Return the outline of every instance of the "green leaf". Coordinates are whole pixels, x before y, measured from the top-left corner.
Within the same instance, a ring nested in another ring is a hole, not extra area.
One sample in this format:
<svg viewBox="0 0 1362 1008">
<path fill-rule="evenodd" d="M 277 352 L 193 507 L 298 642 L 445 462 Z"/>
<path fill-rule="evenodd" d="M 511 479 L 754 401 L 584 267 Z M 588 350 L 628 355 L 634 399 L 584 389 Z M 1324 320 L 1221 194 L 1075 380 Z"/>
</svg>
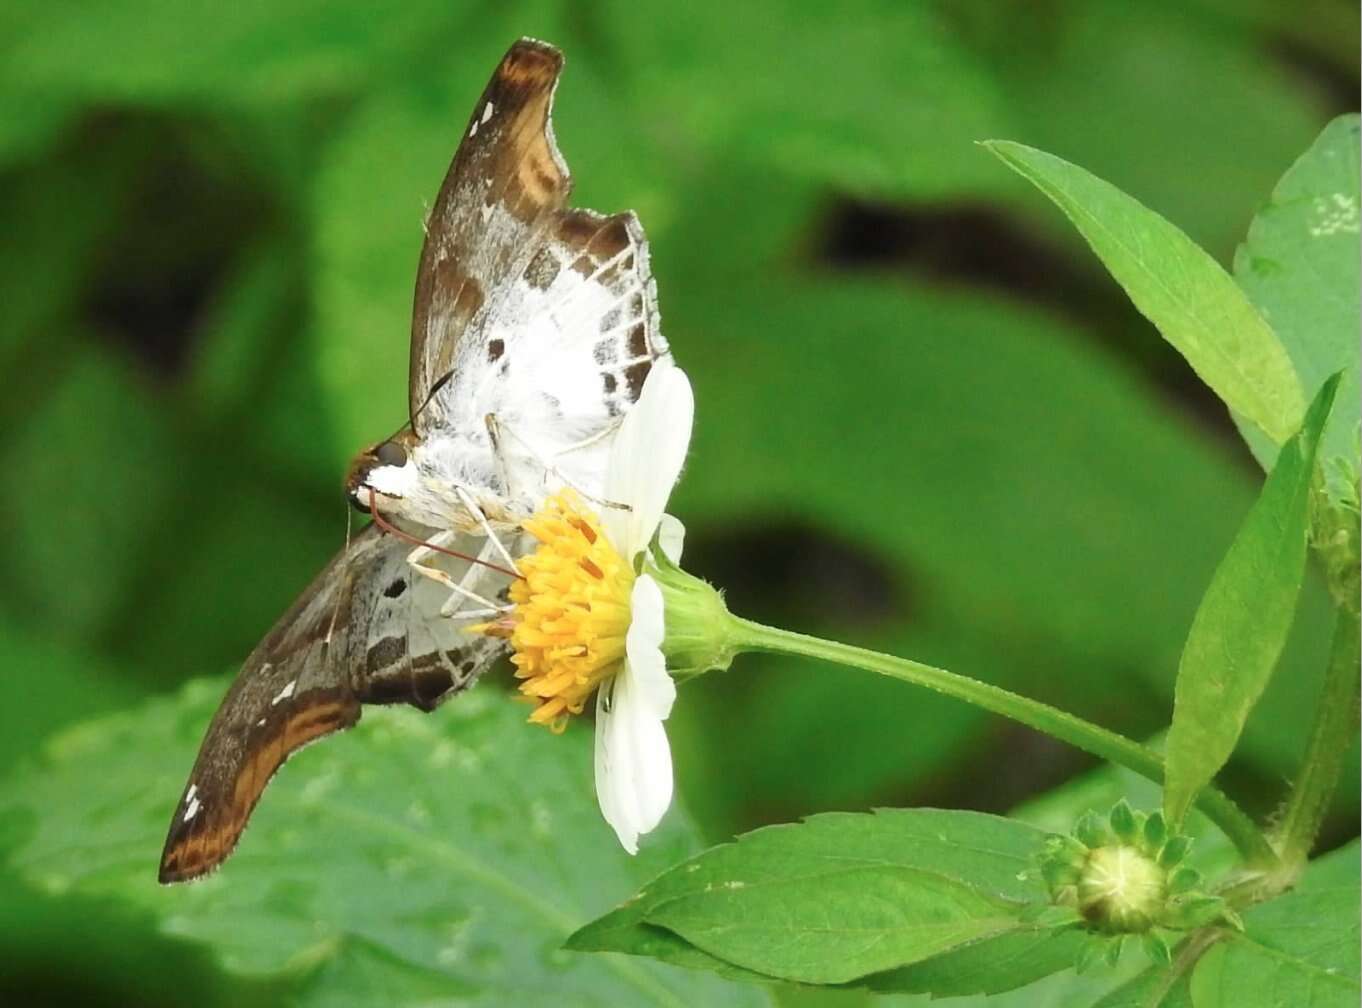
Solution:
<svg viewBox="0 0 1362 1008">
<path fill-rule="evenodd" d="M 1359 412 L 1357 326 L 1362 281 L 1357 250 L 1359 227 L 1359 116 L 1351 115 L 1335 118 L 1278 182 L 1269 201 L 1256 214 L 1234 260 L 1234 277 L 1280 338 L 1306 390 L 1314 390 L 1330 375 L 1342 369 L 1345 374 L 1320 448 L 1327 484 L 1335 500 L 1346 492 L 1329 461 L 1336 458 L 1349 461 L 1356 483 Z M 1259 458 L 1270 464 L 1273 449 L 1246 429 L 1245 436 Z"/>
<path fill-rule="evenodd" d="M 872 815 L 831 813 L 798 824 L 761 829 L 668 871 L 623 906 L 574 934 L 568 947 L 658 956 L 687 965 L 707 968 L 718 958 L 750 971 L 818 983 L 838 983 L 921 959 L 988 934 L 1021 926 L 1015 918 L 1022 905 L 1044 901 L 1047 895 L 1032 862 L 1046 834 L 1010 820 L 978 813 L 923 809 L 880 811 Z M 659 926 L 679 935 L 706 956 L 685 955 L 678 944 L 658 942 Z M 879 928 L 881 937 L 866 942 L 866 932 Z"/>
<path fill-rule="evenodd" d="M 1199 790 L 1219 771 L 1233 751 L 1245 722 L 1265 688 L 1289 634 L 1304 571 L 1310 485 L 1320 438 L 1338 385 L 1337 376 L 1326 382 L 1310 407 L 1300 431 L 1285 444 L 1259 498 L 1215 574 L 1192 623 L 1179 668 L 1173 721 L 1168 736 L 1164 807 L 1169 823 L 1178 824 Z"/>
<path fill-rule="evenodd" d="M 219 873 L 191 886 L 159 887 L 154 872 L 169 813 L 223 682 L 193 682 L 181 695 L 73 728 L 54 739 L 38 769 L 9 779 L 0 790 L 0 812 L 15 873 L 50 893 L 113 898 L 154 915 L 164 931 L 206 945 L 232 973 L 293 978 L 302 1004 L 332 1004 L 339 990 L 386 991 L 385 1005 L 425 1005 L 438 997 L 475 1005 L 591 1003 L 682 1005 L 763 1003 L 760 991 L 618 957 L 574 957 L 559 948 L 568 931 L 649 873 L 695 849 L 689 829 L 676 811 L 636 861 L 622 852 L 599 814 L 591 788 L 590 732 L 579 729 L 559 738 L 525 724 L 523 709 L 489 686 L 480 687 L 432 715 L 396 709 L 369 709 L 358 728 L 298 754 L 271 784 L 238 851 Z"/>
<path fill-rule="evenodd" d="M 1071 968 L 1088 936 L 1079 928 L 1060 928 L 1015 929 L 960 946 L 917 963 L 866 978 L 865 984 L 878 992 L 927 993 L 936 998 L 956 997 L 973 994 L 994 995 L 1028 985 L 1048 976 Z"/>
<path fill-rule="evenodd" d="M 832 866 L 795 857 L 782 867 L 781 877 L 749 882 L 740 867 L 737 876 L 709 883 L 712 889 L 665 903 L 648 913 L 647 921 L 670 929 L 701 949 L 743 967 L 784 979 L 817 984 L 843 983 L 879 971 L 919 960 L 1015 926 L 1017 909 L 981 895 L 970 887 L 928 872 L 897 866 Z"/>
<path fill-rule="evenodd" d="M 1311 865 L 1297 890 L 1249 909 L 1243 914 L 1245 931 L 1230 933 L 1202 957 L 1192 974 L 1191 991 L 1195 1008 L 1230 1008 L 1267 1002 L 1299 1008 L 1351 1008 L 1359 1002 L 1359 915 L 1358 848 L 1355 843 Z"/>
<path fill-rule="evenodd" d="M 1034 148 L 1008 141 L 989 141 L 984 145 L 1049 197 L 1072 221 L 1132 301 L 1230 409 L 1245 416 L 1279 444 L 1297 427 L 1303 406 L 1299 382 L 1283 346 L 1228 274 L 1178 228 L 1113 186 L 1077 166 Z"/>
<path fill-rule="evenodd" d="M 1185 970 L 1156 964 L 1112 990 L 1092 1004 L 1090 1008 L 1193 1008 L 1189 979 Z"/>
</svg>

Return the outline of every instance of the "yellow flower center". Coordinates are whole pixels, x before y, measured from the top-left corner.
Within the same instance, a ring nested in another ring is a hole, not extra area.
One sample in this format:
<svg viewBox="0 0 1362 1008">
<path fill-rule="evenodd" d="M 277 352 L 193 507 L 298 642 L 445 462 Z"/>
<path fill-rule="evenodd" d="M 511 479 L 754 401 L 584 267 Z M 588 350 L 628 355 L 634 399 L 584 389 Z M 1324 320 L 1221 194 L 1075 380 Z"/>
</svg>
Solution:
<svg viewBox="0 0 1362 1008">
<path fill-rule="evenodd" d="M 521 577 L 510 586 L 509 598 L 516 608 L 505 618 L 473 629 L 510 639 L 514 652 L 512 658 L 521 694 L 537 705 L 529 720 L 561 732 L 570 716 L 581 712 L 594 690 L 614 673 L 624 657 L 634 573 L 605 536 L 595 515 L 580 505 L 576 495 L 568 490 L 550 497 L 524 527 L 540 544 L 536 551 L 518 562 Z"/>
</svg>

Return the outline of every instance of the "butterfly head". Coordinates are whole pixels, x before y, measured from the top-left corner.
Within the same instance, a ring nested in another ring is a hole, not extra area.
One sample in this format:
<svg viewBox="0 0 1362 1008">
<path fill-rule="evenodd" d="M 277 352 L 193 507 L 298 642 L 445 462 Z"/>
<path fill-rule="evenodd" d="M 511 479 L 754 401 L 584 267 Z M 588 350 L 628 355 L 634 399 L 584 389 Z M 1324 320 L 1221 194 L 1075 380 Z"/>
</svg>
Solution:
<svg viewBox="0 0 1362 1008">
<path fill-rule="evenodd" d="M 361 451 L 350 464 L 345 483 L 347 497 L 353 506 L 367 514 L 376 493 L 379 500 L 403 498 L 418 476 L 413 456 L 417 435 L 409 428 L 404 428 L 398 433 Z"/>
</svg>

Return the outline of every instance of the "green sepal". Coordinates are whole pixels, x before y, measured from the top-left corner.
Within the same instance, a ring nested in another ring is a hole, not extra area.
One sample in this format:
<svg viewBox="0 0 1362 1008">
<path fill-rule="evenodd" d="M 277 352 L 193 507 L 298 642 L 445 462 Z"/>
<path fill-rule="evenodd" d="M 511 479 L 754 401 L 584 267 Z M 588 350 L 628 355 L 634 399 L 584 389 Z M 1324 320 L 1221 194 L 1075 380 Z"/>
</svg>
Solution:
<svg viewBox="0 0 1362 1008">
<path fill-rule="evenodd" d="M 1149 815 L 1145 821 L 1143 832 L 1145 845 L 1152 850 L 1157 850 L 1163 847 L 1168 838 L 1168 833 L 1166 821 L 1161 811 L 1155 811 Z"/>
<path fill-rule="evenodd" d="M 1074 966 L 1075 972 L 1081 975 L 1103 960 L 1107 951 L 1107 939 L 1094 933 L 1081 947 L 1075 959 Z"/>
<path fill-rule="evenodd" d="M 1109 824 L 1111 829 L 1120 840 L 1129 843 L 1134 842 L 1140 831 L 1141 824 L 1138 820 L 1136 815 L 1126 799 L 1122 798 L 1112 809 L 1109 815 Z"/>
<path fill-rule="evenodd" d="M 1124 948 L 1125 936 L 1116 936 L 1108 941 L 1107 945 L 1103 958 L 1105 962 L 1109 967 L 1113 967 L 1117 966 Z"/>
<path fill-rule="evenodd" d="M 1075 825 L 1074 834 L 1078 841 L 1090 849 L 1103 846 L 1111 842 L 1112 838 L 1108 825 L 1103 818 L 1090 811 L 1082 816 Z"/>
<path fill-rule="evenodd" d="M 1171 951 L 1167 942 L 1162 935 L 1155 931 L 1150 931 L 1142 937 L 1142 946 L 1148 959 L 1157 966 L 1170 966 L 1172 961 Z"/>
<path fill-rule="evenodd" d="M 1203 881 L 1201 873 L 1192 867 L 1182 866 L 1171 872 L 1167 886 L 1170 895 L 1181 895 L 1192 891 L 1200 887 Z"/>
<path fill-rule="evenodd" d="M 1191 839 L 1184 835 L 1175 835 L 1168 838 L 1158 858 L 1159 864 L 1165 868 L 1171 868 L 1181 862 L 1189 851 L 1191 844 Z"/>
</svg>

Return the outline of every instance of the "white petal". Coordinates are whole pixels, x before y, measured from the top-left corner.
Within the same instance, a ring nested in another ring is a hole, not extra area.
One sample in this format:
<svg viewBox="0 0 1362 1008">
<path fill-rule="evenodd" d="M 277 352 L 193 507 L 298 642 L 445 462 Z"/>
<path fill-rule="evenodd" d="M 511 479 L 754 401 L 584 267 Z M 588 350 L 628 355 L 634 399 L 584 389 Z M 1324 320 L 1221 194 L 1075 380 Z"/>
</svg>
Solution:
<svg viewBox="0 0 1362 1008">
<path fill-rule="evenodd" d="M 669 495 L 680 474 L 690 440 L 694 410 L 693 393 L 685 373 L 668 360 L 656 361 L 645 381 L 639 400 L 624 419 L 613 441 L 603 490 L 607 501 L 628 505 L 629 510 L 605 507 L 602 518 L 607 537 L 620 553 L 630 559 L 649 544 L 662 516 Z"/>
<path fill-rule="evenodd" d="M 627 793 L 626 780 L 621 763 L 627 743 L 620 736 L 621 723 L 613 717 L 613 698 L 615 680 L 602 685 L 597 694 L 595 734 L 595 783 L 599 807 L 604 818 L 615 831 L 625 850 L 631 854 L 637 853 L 638 830 Z"/>
<path fill-rule="evenodd" d="M 664 513 L 661 518 L 657 533 L 660 549 L 673 564 L 679 565 L 681 561 L 685 531 L 683 523 L 672 515 Z"/>
<path fill-rule="evenodd" d="M 660 723 L 668 718 L 676 696 L 675 683 L 667 672 L 661 646 L 665 636 L 664 604 L 660 588 L 652 577 L 642 574 L 636 580 L 631 593 L 630 625 L 626 635 L 626 665 L 630 668 L 629 691 L 637 695 L 649 714 Z"/>
<path fill-rule="evenodd" d="M 595 758 L 596 789 L 602 813 L 628 853 L 636 853 L 638 837 L 656 827 L 670 804 L 673 790 L 672 766 L 669 746 L 663 725 L 675 698 L 675 686 L 667 672 L 660 648 L 663 630 L 661 593 L 651 578 L 642 577 L 636 582 L 633 599 L 634 611 L 626 643 L 627 659 L 619 674 L 598 693 Z"/>
</svg>

